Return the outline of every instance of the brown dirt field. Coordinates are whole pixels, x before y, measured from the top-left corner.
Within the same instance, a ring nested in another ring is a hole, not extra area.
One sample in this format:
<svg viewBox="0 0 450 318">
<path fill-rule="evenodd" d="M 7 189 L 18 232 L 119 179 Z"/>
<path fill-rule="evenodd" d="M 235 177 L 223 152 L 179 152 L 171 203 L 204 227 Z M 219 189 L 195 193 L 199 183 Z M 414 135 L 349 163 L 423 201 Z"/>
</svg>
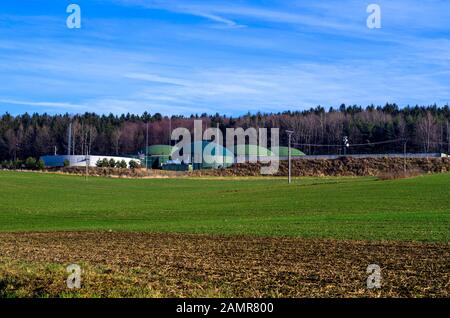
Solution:
<svg viewBox="0 0 450 318">
<path fill-rule="evenodd" d="M 450 297 L 450 245 L 397 242 L 376 242 L 317 240 L 289 238 L 234 237 L 193 235 L 91 232 L 59 232 L 55 233 L 0 233 L 0 296 L 7 297 L 208 297 Z M 65 283 L 67 276 L 65 269 L 71 263 L 79 264 L 83 269 L 82 288 L 76 291 L 69 290 Z M 369 264 L 378 264 L 382 271 L 382 289 L 369 291 L 366 287 L 366 269 Z"/>
</svg>

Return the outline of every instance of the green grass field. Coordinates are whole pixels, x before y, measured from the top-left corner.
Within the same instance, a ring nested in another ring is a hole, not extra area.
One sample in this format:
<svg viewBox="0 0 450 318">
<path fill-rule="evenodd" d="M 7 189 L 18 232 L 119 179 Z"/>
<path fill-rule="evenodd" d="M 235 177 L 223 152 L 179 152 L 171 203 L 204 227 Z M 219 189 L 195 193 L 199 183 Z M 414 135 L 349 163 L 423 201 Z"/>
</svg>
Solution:
<svg viewBox="0 0 450 318">
<path fill-rule="evenodd" d="M 450 174 L 424 176 L 408 179 L 382 181 L 372 177 L 356 178 L 297 178 L 292 185 L 288 185 L 285 179 L 273 178 L 212 179 L 128 179 L 90 178 L 87 182 L 83 177 L 33 173 L 0 172 L 0 231 L 58 231 L 97 230 L 223 234 L 237 234 L 271 236 L 292 236 L 312 238 L 320 238 L 449 242 L 450 234 Z"/>
</svg>

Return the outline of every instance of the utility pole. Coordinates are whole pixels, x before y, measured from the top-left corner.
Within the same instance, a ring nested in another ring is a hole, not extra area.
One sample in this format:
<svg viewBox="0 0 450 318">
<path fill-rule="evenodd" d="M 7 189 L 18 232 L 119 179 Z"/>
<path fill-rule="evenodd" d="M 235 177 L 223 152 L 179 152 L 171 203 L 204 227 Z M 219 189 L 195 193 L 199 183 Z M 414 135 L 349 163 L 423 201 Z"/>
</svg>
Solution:
<svg viewBox="0 0 450 318">
<path fill-rule="evenodd" d="M 91 141 L 92 129 L 90 126 L 88 131 L 89 135 L 89 138 L 87 138 L 87 152 L 89 156 L 91 152 Z"/>
<path fill-rule="evenodd" d="M 89 130 L 89 138 L 88 151 L 89 157 L 91 154 L 92 138 L 92 127 L 90 127 Z"/>
<path fill-rule="evenodd" d="M 146 140 L 145 157 L 145 161 L 146 169 L 148 172 L 148 150 L 149 134 L 149 127 L 148 122 L 147 120 L 146 127 Z"/>
<path fill-rule="evenodd" d="M 69 124 L 68 133 L 68 150 L 67 155 L 70 156 L 71 154 L 72 138 L 72 123 Z"/>
<path fill-rule="evenodd" d="M 86 165 L 86 173 L 85 178 L 86 182 L 88 180 L 89 170 L 90 160 L 88 159 L 88 155 L 86 151 L 85 161 Z"/>
<path fill-rule="evenodd" d="M 294 131 L 291 131 L 287 130 L 286 132 L 288 135 L 288 170 L 288 183 L 291 184 L 291 149 L 291 138 Z"/>
<path fill-rule="evenodd" d="M 75 150 L 76 136 L 75 129 L 74 127 L 72 134 L 72 153 L 75 157 L 76 152 L 75 154 Z M 72 130 L 72 126 L 71 124 L 71 128 Z"/>
<path fill-rule="evenodd" d="M 406 177 L 407 169 L 407 139 L 405 139 L 404 142 L 404 173 Z"/>
<path fill-rule="evenodd" d="M 87 135 L 86 138 L 84 142 L 85 145 L 84 145 L 86 157 L 85 156 L 86 168 L 86 181 L 88 180 L 89 172 L 90 161 L 90 157 L 88 148 L 87 139 Z"/>
<path fill-rule="evenodd" d="M 84 154 L 85 153 L 84 148 L 85 142 L 84 127 L 84 123 L 82 120 L 81 127 L 81 154 Z"/>
</svg>

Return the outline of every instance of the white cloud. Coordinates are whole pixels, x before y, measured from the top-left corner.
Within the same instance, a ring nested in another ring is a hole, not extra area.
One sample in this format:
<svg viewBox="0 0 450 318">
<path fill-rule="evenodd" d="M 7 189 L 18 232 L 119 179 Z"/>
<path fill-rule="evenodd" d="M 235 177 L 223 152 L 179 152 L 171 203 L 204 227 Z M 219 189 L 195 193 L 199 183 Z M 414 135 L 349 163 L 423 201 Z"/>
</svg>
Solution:
<svg viewBox="0 0 450 318">
<path fill-rule="evenodd" d="M 187 1 L 178 2 L 176 1 L 159 1 L 131 0 L 115 0 L 115 2 L 126 5 L 130 5 L 139 6 L 150 9 L 160 9 L 170 11 L 176 13 L 190 15 L 203 18 L 223 25 L 229 28 L 241 28 L 246 26 L 242 25 L 231 19 L 224 17 L 209 10 L 203 6 L 190 5 Z"/>
<path fill-rule="evenodd" d="M 0 103 L 5 104 L 13 105 L 30 106 L 34 106 L 46 108 L 60 108 L 65 110 L 68 109 L 78 111 L 86 110 L 88 109 L 85 105 L 69 103 L 70 102 L 58 102 L 38 101 L 40 102 L 32 101 L 17 100 L 11 99 L 0 99 Z"/>
<path fill-rule="evenodd" d="M 280 111 L 288 109 L 302 109 L 320 104 L 324 106 L 337 106 L 342 103 L 368 105 L 372 103 L 381 105 L 387 102 L 396 102 L 401 105 L 414 104 L 444 103 L 450 97 L 450 93 L 445 85 L 439 82 L 434 73 L 425 73 L 421 70 L 412 70 L 406 73 L 401 64 L 380 62 L 376 61 L 369 63 L 364 60 L 338 64 L 301 63 L 276 67 L 269 66 L 263 69 L 255 70 L 242 67 L 238 69 L 229 69 L 225 68 L 204 70 L 191 73 L 185 78 L 177 78 L 176 82 L 184 85 L 150 86 L 142 90 L 136 97 L 149 105 L 158 105 L 160 112 L 170 111 L 174 107 L 185 110 L 184 114 L 196 112 L 198 107 L 214 109 L 222 113 L 244 113 L 248 111 Z M 158 75 L 150 75 L 149 79 L 160 79 Z M 146 76 L 142 73 L 139 78 L 146 80 Z"/>
<path fill-rule="evenodd" d="M 156 83 L 167 84 L 185 86 L 189 85 L 189 82 L 185 80 L 181 80 L 176 78 L 171 78 L 153 74 L 137 73 L 129 73 L 124 75 L 125 78 L 138 80 Z"/>
</svg>

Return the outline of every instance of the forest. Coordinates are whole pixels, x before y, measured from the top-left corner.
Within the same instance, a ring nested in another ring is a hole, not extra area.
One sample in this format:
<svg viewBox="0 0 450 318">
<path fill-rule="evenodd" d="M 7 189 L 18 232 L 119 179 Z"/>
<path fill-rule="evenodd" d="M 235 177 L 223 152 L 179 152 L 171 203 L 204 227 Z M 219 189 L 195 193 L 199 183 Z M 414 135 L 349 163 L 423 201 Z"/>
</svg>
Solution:
<svg viewBox="0 0 450 318">
<path fill-rule="evenodd" d="M 145 112 L 141 115 L 132 114 L 112 115 L 99 115 L 94 113 L 49 115 L 49 114 L 25 114 L 14 116 L 6 112 L 0 116 L 0 160 L 12 160 L 51 154 L 68 154 L 68 127 L 72 123 L 72 152 L 76 154 L 111 155 L 125 155 L 136 154 L 144 151 L 147 137 L 147 125 L 149 145 L 170 143 L 170 132 L 177 127 L 193 128 L 194 119 L 202 119 L 205 127 L 219 127 L 224 133 L 226 128 L 241 127 L 245 129 L 251 127 L 280 128 L 280 145 L 288 145 L 285 130 L 294 130 L 293 141 L 295 147 L 310 155 L 325 154 L 342 154 L 343 137 L 347 137 L 350 145 L 346 153 L 402 153 L 406 145 L 407 152 L 450 152 L 450 110 L 448 105 L 441 107 L 435 105 L 429 106 L 400 107 L 395 104 L 387 104 L 383 106 L 345 106 L 326 109 L 320 106 L 305 111 L 288 111 L 276 113 L 256 113 L 233 117 L 217 114 L 194 114 L 190 116 L 164 116 L 158 113 Z"/>
</svg>

